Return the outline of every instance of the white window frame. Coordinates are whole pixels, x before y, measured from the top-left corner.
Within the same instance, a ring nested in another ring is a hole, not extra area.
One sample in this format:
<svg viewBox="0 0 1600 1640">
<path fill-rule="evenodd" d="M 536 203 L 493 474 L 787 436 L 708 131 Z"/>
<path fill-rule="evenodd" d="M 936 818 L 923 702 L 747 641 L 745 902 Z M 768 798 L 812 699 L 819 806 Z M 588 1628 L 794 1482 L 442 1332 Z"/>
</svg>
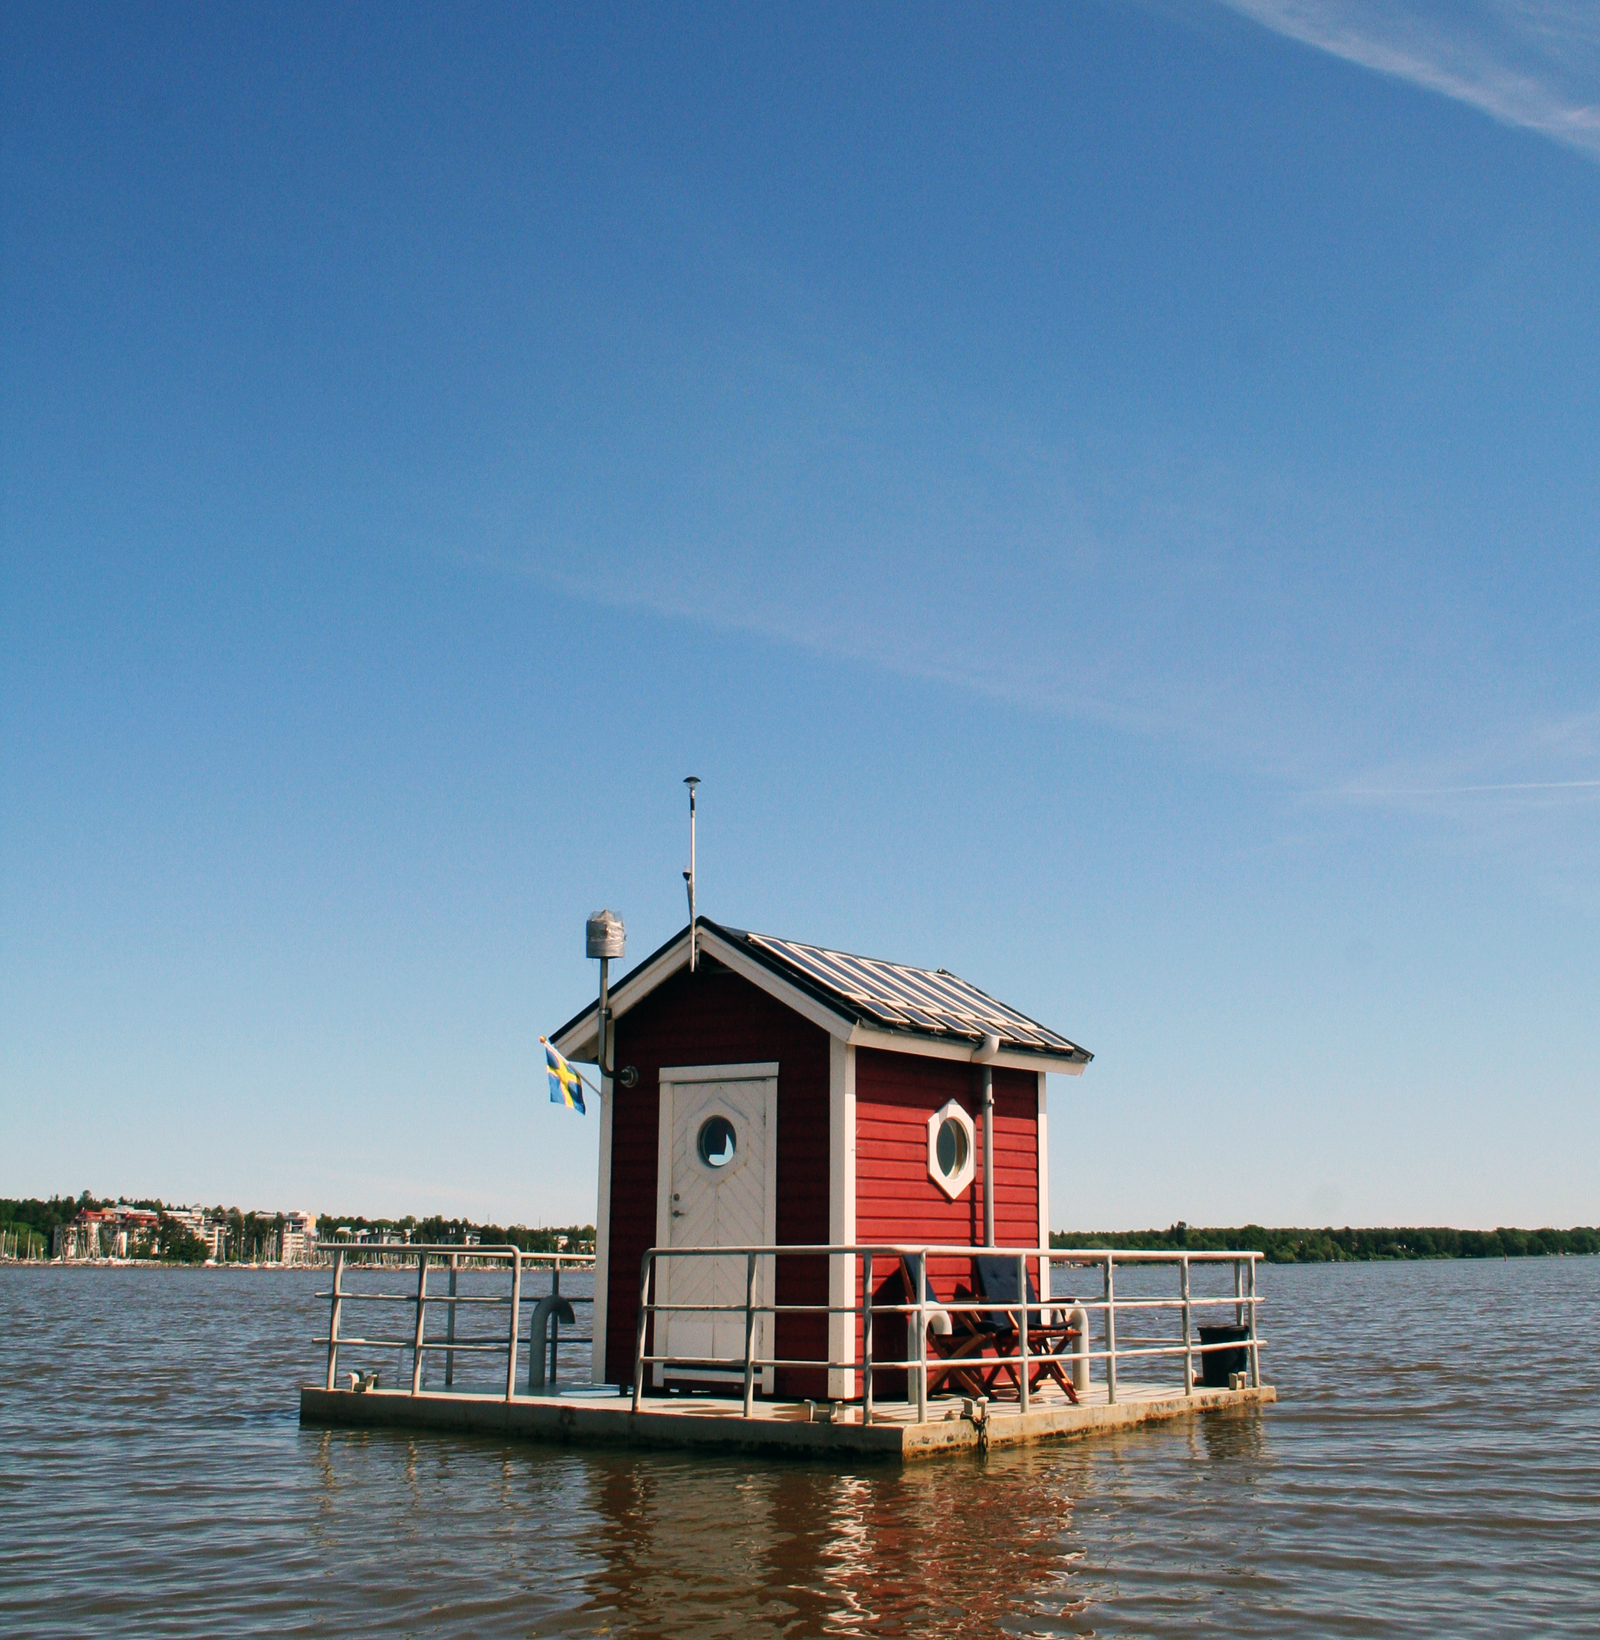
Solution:
<svg viewBox="0 0 1600 1640">
<path fill-rule="evenodd" d="M 975 1176 L 976 1166 L 976 1133 L 972 1119 L 959 1101 L 952 1099 L 933 1113 L 928 1120 L 928 1139 L 927 1166 L 930 1177 L 951 1200 L 955 1200 L 969 1188 Z M 953 1118 L 964 1130 L 967 1142 L 965 1161 L 955 1174 L 947 1177 L 939 1168 L 937 1153 L 938 1135 L 945 1122 Z"/>
</svg>

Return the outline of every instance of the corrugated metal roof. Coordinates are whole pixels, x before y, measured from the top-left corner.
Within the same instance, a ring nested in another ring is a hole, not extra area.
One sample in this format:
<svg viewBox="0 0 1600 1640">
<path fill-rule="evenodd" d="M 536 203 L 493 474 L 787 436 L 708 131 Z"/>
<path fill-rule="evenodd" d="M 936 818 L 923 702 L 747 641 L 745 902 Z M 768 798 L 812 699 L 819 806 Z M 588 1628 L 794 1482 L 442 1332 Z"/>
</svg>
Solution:
<svg viewBox="0 0 1600 1640">
<path fill-rule="evenodd" d="M 909 1030 L 923 1034 L 952 1035 L 974 1040 L 993 1034 L 1005 1045 L 1089 1059 L 1088 1051 L 946 970 L 931 970 L 848 954 L 764 935 L 727 929 L 723 931 L 774 962 L 775 966 L 795 971 L 815 988 L 849 1003 L 866 1021 L 894 1030 Z"/>
</svg>

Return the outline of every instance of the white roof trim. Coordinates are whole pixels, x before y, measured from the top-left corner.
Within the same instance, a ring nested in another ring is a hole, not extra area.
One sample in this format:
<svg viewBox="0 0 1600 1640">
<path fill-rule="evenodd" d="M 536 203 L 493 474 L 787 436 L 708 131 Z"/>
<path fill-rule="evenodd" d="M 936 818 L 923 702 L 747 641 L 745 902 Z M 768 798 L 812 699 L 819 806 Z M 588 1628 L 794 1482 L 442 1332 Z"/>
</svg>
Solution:
<svg viewBox="0 0 1600 1640">
<path fill-rule="evenodd" d="M 959 1038 L 914 1037 L 908 1034 L 857 1024 L 848 1034 L 848 1045 L 975 1063 L 982 1046 Z M 997 1067 L 1036 1071 L 1041 1070 L 1070 1075 L 1082 1075 L 1085 1063 L 1042 1051 L 1020 1052 L 1004 1050 L 981 1062 Z"/>
<path fill-rule="evenodd" d="M 614 1021 L 678 970 L 689 965 L 689 943 L 687 931 L 653 961 L 610 994 L 607 1003 L 609 1016 Z M 598 1048 L 597 999 L 574 1025 L 552 1042 L 565 1057 L 581 1062 L 593 1062 Z M 701 944 L 703 949 L 706 931 L 701 929 Z"/>
</svg>

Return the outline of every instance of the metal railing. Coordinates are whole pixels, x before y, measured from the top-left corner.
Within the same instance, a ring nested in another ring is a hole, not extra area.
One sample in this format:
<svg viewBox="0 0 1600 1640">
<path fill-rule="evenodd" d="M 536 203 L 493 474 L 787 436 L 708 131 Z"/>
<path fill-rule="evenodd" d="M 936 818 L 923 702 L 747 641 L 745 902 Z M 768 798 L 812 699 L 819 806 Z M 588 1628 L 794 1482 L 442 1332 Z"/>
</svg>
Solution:
<svg viewBox="0 0 1600 1640">
<path fill-rule="evenodd" d="M 1184 1395 L 1195 1391 L 1195 1361 L 1211 1352 L 1245 1350 L 1250 1387 L 1261 1387 L 1255 1268 L 1262 1255 L 1252 1251 L 1176 1252 L 1088 1249 L 991 1248 L 968 1245 L 844 1245 L 818 1244 L 648 1249 L 643 1255 L 632 1386 L 632 1410 L 639 1411 L 648 1368 L 685 1376 L 742 1376 L 744 1417 L 753 1416 L 756 1374 L 780 1367 L 860 1374 L 864 1420 L 874 1415 L 874 1373 L 905 1370 L 919 1423 L 926 1420 L 930 1373 L 938 1380 L 962 1369 L 992 1371 L 1013 1363 L 1021 1413 L 1029 1412 L 1036 1372 L 1048 1366 L 1072 1368 L 1076 1389 L 1087 1386 L 1091 1362 L 1101 1362 L 1109 1403 L 1118 1400 L 1118 1363 L 1181 1356 Z M 763 1260 L 775 1278 L 778 1259 L 849 1261 L 860 1299 L 848 1304 L 784 1303 L 758 1295 Z M 774 1350 L 757 1350 L 758 1318 L 765 1315 L 851 1316 L 856 1344 L 846 1357 L 781 1357 Z M 744 1261 L 744 1299 L 739 1303 L 671 1302 L 652 1297 L 662 1260 L 737 1259 Z M 978 1255 L 1015 1257 L 1017 1301 L 980 1298 L 944 1301 L 928 1291 L 929 1259 L 969 1260 Z M 743 1317 L 743 1356 L 691 1356 L 646 1350 L 656 1337 L 650 1319 L 675 1314 Z M 1008 1313 L 1015 1345 L 1009 1352 L 992 1340 L 996 1354 L 965 1358 L 960 1368 L 929 1357 L 929 1329 L 950 1333 L 950 1316 L 965 1314 L 991 1319 Z M 1180 1279 L 1174 1297 L 1116 1296 L 1117 1267 L 1174 1267 Z M 1179 1338 L 1118 1338 L 1118 1316 L 1164 1312 L 1181 1313 Z M 1049 1271 L 1063 1267 L 1101 1271 L 1102 1298 L 1052 1298 Z M 905 1316 L 910 1354 L 905 1360 L 874 1360 L 874 1321 L 887 1316 Z M 1206 1345 L 1195 1341 L 1195 1311 L 1229 1307 L 1245 1338 Z M 905 1302 L 879 1303 L 873 1287 L 874 1261 L 890 1262 L 902 1272 L 911 1291 Z M 1232 1266 L 1232 1293 L 1196 1295 L 1190 1278 L 1193 1267 Z M 1071 1350 L 1031 1350 L 1029 1335 L 1047 1331 L 1076 1344 Z M 1045 1312 L 1076 1312 L 1063 1324 L 1041 1328 L 1028 1318 Z M 1045 1273 L 1038 1297 L 1028 1298 L 1030 1264 Z M 1103 1348 L 1091 1348 L 1089 1317 L 1100 1316 Z"/>
<path fill-rule="evenodd" d="M 556 1378 L 561 1319 L 574 1324 L 570 1298 L 559 1293 L 562 1269 L 593 1269 L 593 1254 L 527 1253 L 513 1245 L 493 1246 L 446 1244 L 345 1244 L 334 1247 L 332 1288 L 315 1296 L 331 1300 L 327 1345 L 326 1388 L 331 1391 L 337 1386 L 340 1349 L 394 1349 L 411 1354 L 410 1395 L 422 1391 L 425 1354 L 438 1353 L 445 1357 L 445 1387 L 453 1387 L 457 1355 L 502 1353 L 506 1356 L 505 1399 L 515 1396 L 524 1304 L 534 1305 L 527 1338 L 530 1349 L 529 1393 L 543 1389 L 547 1358 L 552 1381 Z M 410 1337 L 368 1337 L 341 1333 L 344 1306 L 353 1303 L 400 1304 L 412 1307 Z M 417 1282 L 414 1294 L 346 1288 L 343 1277 L 352 1270 L 392 1271 L 416 1261 Z M 507 1326 L 501 1336 L 456 1337 L 457 1311 L 459 1306 L 492 1306 L 508 1310 Z M 458 1277 L 471 1269 L 509 1272 L 511 1286 L 505 1295 L 459 1292 Z M 530 1268 L 551 1270 L 551 1293 L 525 1296 L 522 1291 L 523 1271 Z M 428 1305 L 446 1306 L 445 1337 L 427 1337 Z M 448 1290 L 429 1292 L 429 1268 L 448 1269 Z M 569 1335 L 568 1343 L 591 1343 L 587 1337 Z"/>
</svg>

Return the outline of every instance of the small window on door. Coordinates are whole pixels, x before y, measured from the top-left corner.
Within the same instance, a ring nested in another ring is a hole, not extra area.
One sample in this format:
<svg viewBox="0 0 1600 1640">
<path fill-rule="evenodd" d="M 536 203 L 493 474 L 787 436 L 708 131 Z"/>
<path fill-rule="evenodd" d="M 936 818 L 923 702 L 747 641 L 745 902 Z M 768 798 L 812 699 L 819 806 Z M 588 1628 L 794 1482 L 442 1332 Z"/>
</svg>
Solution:
<svg viewBox="0 0 1600 1640">
<path fill-rule="evenodd" d="M 721 1169 L 733 1162 L 737 1148 L 737 1136 L 733 1125 L 725 1116 L 718 1114 L 710 1117 L 701 1125 L 697 1140 L 697 1151 L 702 1162 L 712 1169 Z"/>
</svg>

